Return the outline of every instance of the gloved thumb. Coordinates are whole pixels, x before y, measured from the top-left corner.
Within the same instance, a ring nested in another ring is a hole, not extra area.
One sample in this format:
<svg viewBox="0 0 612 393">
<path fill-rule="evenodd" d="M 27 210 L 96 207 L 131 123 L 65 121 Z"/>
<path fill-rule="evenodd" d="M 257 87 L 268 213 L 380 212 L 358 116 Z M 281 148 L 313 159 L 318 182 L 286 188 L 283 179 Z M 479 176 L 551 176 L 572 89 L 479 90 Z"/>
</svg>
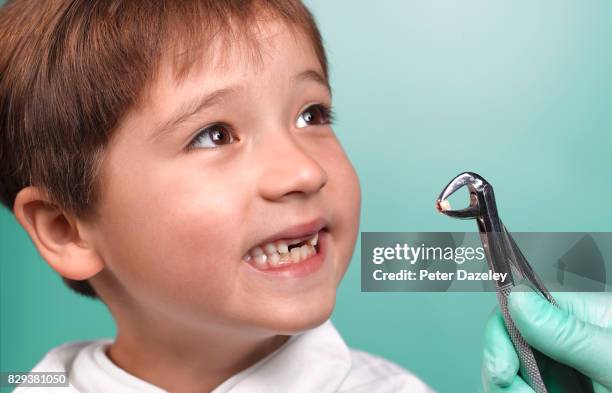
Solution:
<svg viewBox="0 0 612 393">
<path fill-rule="evenodd" d="M 552 305 L 540 295 L 532 291 L 525 286 L 518 286 L 513 291 L 508 300 L 508 308 L 511 316 L 517 328 L 530 345 L 551 358 L 569 366 L 579 371 L 588 377 L 608 387 L 612 387 L 612 331 L 580 319 L 566 310 Z M 584 307 L 584 303 L 579 306 Z"/>
</svg>

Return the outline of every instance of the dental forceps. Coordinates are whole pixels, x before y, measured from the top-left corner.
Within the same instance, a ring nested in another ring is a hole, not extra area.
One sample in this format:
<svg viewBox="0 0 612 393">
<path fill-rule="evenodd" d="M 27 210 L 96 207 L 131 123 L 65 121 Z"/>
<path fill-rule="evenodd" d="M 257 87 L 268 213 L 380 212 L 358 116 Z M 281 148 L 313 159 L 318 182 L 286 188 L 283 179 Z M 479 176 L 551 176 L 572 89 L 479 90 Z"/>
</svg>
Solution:
<svg viewBox="0 0 612 393">
<path fill-rule="evenodd" d="M 515 285 L 515 277 L 519 278 L 520 283 L 527 284 L 541 294 L 553 305 L 559 306 L 530 265 L 499 217 L 492 185 L 478 174 L 471 172 L 464 172 L 455 177 L 443 190 L 436 201 L 436 207 L 438 211 L 450 217 L 461 219 L 476 219 L 489 268 L 495 273 L 507 273 L 504 281 L 495 281 L 498 302 L 503 315 L 504 322 L 520 361 L 520 372 L 527 384 L 538 393 L 548 393 L 534 355 L 534 351 L 521 335 L 511 319 L 507 305 L 507 301 L 512 289 Z M 470 206 L 459 210 L 452 210 L 447 199 L 455 192 L 465 186 L 469 189 Z M 572 386 L 572 392 L 593 392 L 592 384 L 584 375 L 569 367 L 560 365 L 559 367 L 566 368 L 569 374 L 573 371 L 575 375 L 575 381 L 569 381 Z"/>
</svg>

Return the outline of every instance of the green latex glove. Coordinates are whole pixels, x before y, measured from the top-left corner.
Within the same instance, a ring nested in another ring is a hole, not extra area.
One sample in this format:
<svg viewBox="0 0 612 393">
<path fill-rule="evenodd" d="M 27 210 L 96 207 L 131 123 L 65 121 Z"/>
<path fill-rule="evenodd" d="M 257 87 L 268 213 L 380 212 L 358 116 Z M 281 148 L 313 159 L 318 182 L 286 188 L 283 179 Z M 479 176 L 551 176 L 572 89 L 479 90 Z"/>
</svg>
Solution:
<svg viewBox="0 0 612 393">
<path fill-rule="evenodd" d="M 541 296 L 531 291 L 525 285 L 514 289 L 508 300 L 508 308 L 516 326 L 528 343 L 542 353 L 555 360 L 579 371 L 591 379 L 595 393 L 612 392 L 612 293 L 558 293 L 552 294 L 560 308 L 553 306 Z M 534 392 L 518 374 L 519 360 L 504 325 L 503 318 L 500 310 L 496 309 L 489 319 L 485 333 L 485 344 L 482 368 L 482 379 L 485 392 L 528 393 Z M 562 384 L 559 377 L 569 374 L 566 369 L 556 375 L 554 370 L 547 370 L 543 374 L 545 382 L 550 392 L 563 391 L 555 386 Z M 545 363 L 542 368 L 547 368 Z"/>
</svg>

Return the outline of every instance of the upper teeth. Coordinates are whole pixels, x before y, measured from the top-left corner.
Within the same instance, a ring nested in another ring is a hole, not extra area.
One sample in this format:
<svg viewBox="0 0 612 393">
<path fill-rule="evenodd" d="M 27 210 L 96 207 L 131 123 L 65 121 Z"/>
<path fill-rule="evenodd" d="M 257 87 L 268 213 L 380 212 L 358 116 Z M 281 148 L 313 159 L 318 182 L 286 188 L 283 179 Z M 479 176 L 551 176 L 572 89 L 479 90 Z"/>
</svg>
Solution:
<svg viewBox="0 0 612 393">
<path fill-rule="evenodd" d="M 285 263 L 298 262 L 307 258 L 316 253 L 315 247 L 318 241 L 318 232 L 308 238 L 301 238 L 285 241 L 279 241 L 267 243 L 263 245 L 252 248 L 244 257 L 245 261 L 249 261 L 253 260 L 259 267 L 265 267 L 269 265 L 273 266 L 277 266 Z M 305 241 L 306 244 L 289 250 L 289 246 L 297 244 Z"/>
</svg>

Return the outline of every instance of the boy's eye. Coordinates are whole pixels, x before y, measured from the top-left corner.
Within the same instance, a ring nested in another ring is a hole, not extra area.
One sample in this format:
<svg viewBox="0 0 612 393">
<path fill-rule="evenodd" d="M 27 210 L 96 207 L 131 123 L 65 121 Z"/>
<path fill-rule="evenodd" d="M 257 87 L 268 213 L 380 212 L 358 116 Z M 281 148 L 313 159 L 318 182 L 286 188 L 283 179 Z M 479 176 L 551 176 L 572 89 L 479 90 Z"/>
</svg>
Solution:
<svg viewBox="0 0 612 393">
<path fill-rule="evenodd" d="M 316 104 L 310 106 L 303 111 L 298 117 L 296 121 L 296 128 L 302 128 L 306 127 L 310 125 L 323 125 L 331 123 L 331 109 L 321 104 Z"/>
<path fill-rule="evenodd" d="M 228 127 L 222 124 L 215 124 L 201 130 L 191 142 L 189 145 L 190 148 L 215 148 L 222 145 L 233 143 L 235 139 Z"/>
</svg>

